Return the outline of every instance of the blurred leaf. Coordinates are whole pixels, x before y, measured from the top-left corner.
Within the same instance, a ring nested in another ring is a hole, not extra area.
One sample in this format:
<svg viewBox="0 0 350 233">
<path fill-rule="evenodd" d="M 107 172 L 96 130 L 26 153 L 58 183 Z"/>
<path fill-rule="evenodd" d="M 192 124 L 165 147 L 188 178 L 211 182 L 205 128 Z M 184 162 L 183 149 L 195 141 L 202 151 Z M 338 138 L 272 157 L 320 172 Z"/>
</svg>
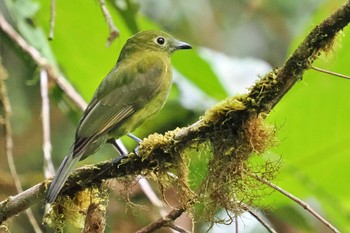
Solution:
<svg viewBox="0 0 350 233">
<path fill-rule="evenodd" d="M 98 85 L 115 63 L 124 40 L 126 40 L 130 35 L 129 31 L 121 17 L 114 11 L 110 11 L 116 25 L 121 32 L 120 36 L 108 49 L 105 45 L 105 41 L 109 34 L 108 27 L 97 2 L 91 1 L 84 1 L 83 5 L 81 1 L 64 1 L 56 3 L 55 37 L 51 44 L 62 70 L 70 81 L 88 102 Z M 50 11 L 49 1 L 41 1 L 42 7 L 37 15 L 37 19 L 45 29 L 47 33 L 49 30 L 49 25 Z"/>
<path fill-rule="evenodd" d="M 222 86 L 217 77 L 208 63 L 204 59 L 199 56 L 198 52 L 195 48 L 190 51 L 181 52 L 174 54 L 173 59 L 174 66 L 186 77 L 208 95 L 215 99 L 220 100 L 226 98 L 227 94 L 225 90 Z"/>
<path fill-rule="evenodd" d="M 287 222 L 291 225 L 292 225 L 294 229 L 298 229 L 298 232 L 312 232 L 313 228 L 309 220 L 309 218 L 305 217 L 306 213 L 304 209 L 303 210 L 301 206 L 296 207 L 295 205 L 288 205 L 284 206 L 274 210 L 273 215 L 275 219 L 276 217 L 279 221 L 283 222 Z"/>
<path fill-rule="evenodd" d="M 350 210 L 348 179 L 350 172 L 348 165 L 350 161 L 348 142 L 350 138 L 350 122 L 347 117 L 350 113 L 350 104 L 348 104 L 350 89 L 350 81 L 323 74 L 311 70 L 306 72 L 302 81 L 296 84 L 293 88 L 274 109 L 268 119 L 281 128 L 278 133 L 281 143 L 274 151 L 283 156 L 284 164 L 278 179 L 278 184 L 293 194 L 303 199 L 312 196 L 317 198 L 321 203 L 323 208 L 327 211 L 325 217 L 345 232 L 350 231 L 350 221 L 348 217 Z M 334 49 L 330 54 L 317 60 L 316 66 L 342 73 L 350 74 L 347 65 L 350 57 L 348 52 L 350 48 L 350 37 L 346 36 L 337 42 L 342 44 L 341 48 Z M 314 19 L 314 23 L 330 15 L 332 9 L 339 6 L 341 1 L 333 1 L 322 7 Z M 344 34 L 349 35 L 350 29 L 346 27 Z"/>
<path fill-rule="evenodd" d="M 32 20 L 32 19 L 39 9 L 39 4 L 33 1 L 21 0 L 12 1 L 6 0 L 6 5 L 16 25 L 15 25 L 18 30 L 23 37 L 34 47 L 38 50 L 53 64 L 55 64 L 55 59 L 47 40 L 47 38 L 44 33 L 41 27 L 36 25 Z"/>
<path fill-rule="evenodd" d="M 133 34 L 137 33 L 139 31 L 139 27 L 136 18 L 137 20 L 137 14 L 139 9 L 139 5 L 133 0 L 115 0 L 114 3 L 114 5 L 118 11 L 120 15 L 124 20 L 125 24 L 126 23 L 130 30 Z"/>
</svg>

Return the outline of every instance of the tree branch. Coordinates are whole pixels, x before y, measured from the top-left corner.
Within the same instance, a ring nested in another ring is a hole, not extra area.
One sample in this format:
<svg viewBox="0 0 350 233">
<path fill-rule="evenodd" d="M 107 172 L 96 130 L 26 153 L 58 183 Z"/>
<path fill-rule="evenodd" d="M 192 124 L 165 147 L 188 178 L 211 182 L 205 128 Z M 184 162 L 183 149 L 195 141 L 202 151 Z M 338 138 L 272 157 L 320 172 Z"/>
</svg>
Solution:
<svg viewBox="0 0 350 233">
<path fill-rule="evenodd" d="M 137 233 L 148 233 L 163 227 L 170 226 L 173 228 L 174 227 L 181 232 L 187 232 L 185 231 L 181 231 L 180 228 L 174 226 L 173 224 L 174 220 L 181 216 L 181 214 L 186 210 L 181 208 L 179 209 L 173 209 L 169 214 L 164 217 L 161 218 L 156 221 L 152 222 L 152 223 L 136 232 Z"/>
<path fill-rule="evenodd" d="M 44 199 L 46 190 L 45 183 L 46 182 L 42 182 L 42 183 L 36 185 L 20 193 L 15 196 L 11 196 L 4 200 L 5 201 L 0 202 L 0 225 L 10 217 L 16 215 L 21 212 L 24 211 L 31 206 L 35 204 L 36 204 Z"/>
</svg>

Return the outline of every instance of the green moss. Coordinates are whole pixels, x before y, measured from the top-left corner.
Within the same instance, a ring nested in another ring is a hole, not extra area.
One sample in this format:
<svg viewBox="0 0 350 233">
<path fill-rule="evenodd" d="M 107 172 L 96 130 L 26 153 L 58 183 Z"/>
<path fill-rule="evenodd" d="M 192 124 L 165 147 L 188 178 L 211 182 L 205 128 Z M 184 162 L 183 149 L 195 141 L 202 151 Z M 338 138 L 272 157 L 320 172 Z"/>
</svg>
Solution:
<svg viewBox="0 0 350 233">
<path fill-rule="evenodd" d="M 105 188 L 99 187 L 95 187 L 90 189 L 86 189 L 78 193 L 72 198 L 68 196 L 59 196 L 53 204 L 49 208 L 49 209 L 44 217 L 44 223 L 50 227 L 54 228 L 58 232 L 64 232 L 63 230 L 65 226 L 68 222 L 78 228 L 84 228 L 85 220 L 88 209 L 91 205 L 98 205 L 101 210 L 105 210 L 108 200 L 108 190 Z"/>
<path fill-rule="evenodd" d="M 230 97 L 218 103 L 205 112 L 204 116 L 201 118 L 204 123 L 204 124 L 213 123 L 215 123 L 214 124 L 222 119 L 222 117 L 226 117 L 229 114 L 235 111 L 241 111 L 245 109 L 246 108 L 242 100 L 242 99 L 246 98 L 246 95 L 241 95 L 243 96 L 238 96 Z"/>
</svg>

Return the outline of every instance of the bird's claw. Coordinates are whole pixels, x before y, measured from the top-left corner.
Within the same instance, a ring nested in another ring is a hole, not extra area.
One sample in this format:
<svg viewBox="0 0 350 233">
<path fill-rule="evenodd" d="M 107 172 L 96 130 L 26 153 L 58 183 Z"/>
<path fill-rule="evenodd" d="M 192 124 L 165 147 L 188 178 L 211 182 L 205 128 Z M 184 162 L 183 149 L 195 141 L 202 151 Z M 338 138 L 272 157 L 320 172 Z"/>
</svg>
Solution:
<svg viewBox="0 0 350 233">
<path fill-rule="evenodd" d="M 136 136 L 131 133 L 127 133 L 127 136 L 134 140 L 135 141 L 139 144 L 143 141 L 142 140 Z"/>
<path fill-rule="evenodd" d="M 138 144 L 138 146 L 134 148 L 133 152 L 137 155 L 139 155 L 139 151 L 140 147 Z"/>
</svg>

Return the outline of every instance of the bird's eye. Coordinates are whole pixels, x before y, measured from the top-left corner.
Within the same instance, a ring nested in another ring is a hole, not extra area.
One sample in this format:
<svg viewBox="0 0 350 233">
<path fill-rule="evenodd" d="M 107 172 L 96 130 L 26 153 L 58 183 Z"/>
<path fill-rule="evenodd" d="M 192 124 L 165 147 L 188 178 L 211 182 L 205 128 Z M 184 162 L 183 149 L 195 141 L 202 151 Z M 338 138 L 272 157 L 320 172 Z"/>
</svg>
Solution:
<svg viewBox="0 0 350 233">
<path fill-rule="evenodd" d="M 165 39 L 162 37 L 158 37 L 156 41 L 159 45 L 163 45 L 165 43 Z"/>
</svg>

